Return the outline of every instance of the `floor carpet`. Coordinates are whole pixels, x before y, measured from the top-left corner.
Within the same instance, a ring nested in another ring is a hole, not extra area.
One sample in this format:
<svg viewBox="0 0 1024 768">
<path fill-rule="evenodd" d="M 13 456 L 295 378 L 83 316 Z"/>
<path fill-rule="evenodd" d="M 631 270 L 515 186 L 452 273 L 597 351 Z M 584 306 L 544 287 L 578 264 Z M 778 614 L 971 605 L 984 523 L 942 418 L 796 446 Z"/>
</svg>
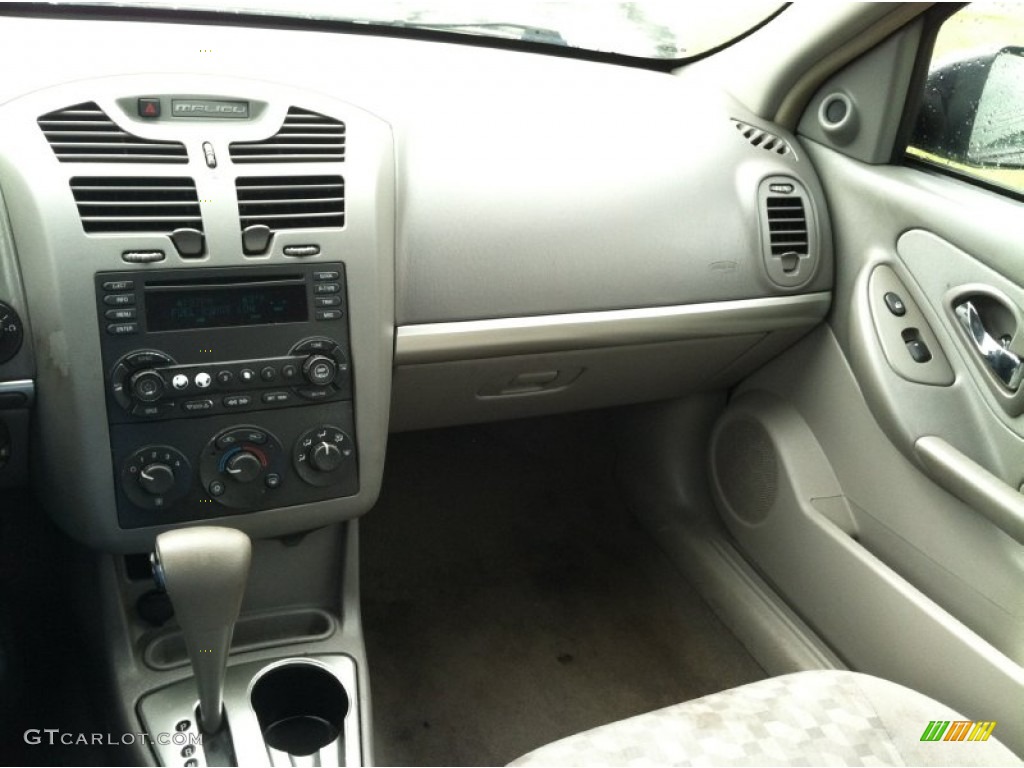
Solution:
<svg viewBox="0 0 1024 768">
<path fill-rule="evenodd" d="M 379 765 L 502 765 L 545 743 L 598 725 L 765 677 L 762 670 L 674 568 L 626 509 L 614 485 L 615 445 L 600 413 L 393 435 L 389 444 L 383 493 L 378 504 L 361 522 L 363 611 L 373 696 L 376 760 Z"/>
</svg>

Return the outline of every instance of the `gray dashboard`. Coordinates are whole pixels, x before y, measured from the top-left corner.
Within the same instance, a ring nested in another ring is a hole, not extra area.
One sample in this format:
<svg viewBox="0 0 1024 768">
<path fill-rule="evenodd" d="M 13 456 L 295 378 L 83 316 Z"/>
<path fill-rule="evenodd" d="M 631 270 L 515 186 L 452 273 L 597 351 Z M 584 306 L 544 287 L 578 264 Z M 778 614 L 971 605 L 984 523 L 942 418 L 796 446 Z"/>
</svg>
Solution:
<svg viewBox="0 0 1024 768">
<path fill-rule="evenodd" d="M 388 431 L 521 416 L 677 396 L 693 389 L 727 387 L 808 332 L 828 311 L 833 270 L 828 211 L 816 176 L 795 137 L 764 124 L 725 95 L 669 74 L 523 52 L 365 35 L 204 25 L 0 17 L 7 42 L 0 57 L 0 185 L 10 223 L 0 244 L 0 297 L 21 313 L 29 332 L 21 353 L 0 366 L 0 382 L 29 379 L 35 383 L 33 480 L 54 517 L 74 535 L 97 547 L 122 551 L 145 550 L 167 521 L 125 530 L 115 516 L 114 466 L 103 405 L 108 373 L 99 362 L 102 332 L 92 287 L 96 274 L 126 268 L 123 253 L 165 250 L 165 261 L 130 268 L 181 271 L 342 262 L 346 271 L 360 485 L 353 495 L 275 509 L 231 511 L 230 522 L 258 536 L 303 530 L 368 511 L 379 489 Z M 166 233 L 86 234 L 69 183 L 79 177 L 193 178 L 206 246 L 199 257 L 181 256 Z M 265 253 L 245 254 L 239 230 L 239 177 L 286 178 L 327 174 L 344 178 L 344 225 L 278 230 Z M 121 129 L 144 140 L 185 144 L 188 162 L 176 165 L 141 162 L 58 162 L 37 121 L 41 116 L 79 104 L 95 104 Z M 264 141 L 276 134 L 293 107 L 345 124 L 345 160 L 241 164 L 231 159 L 233 143 Z M 250 103 L 251 119 L 189 118 L 152 120 L 132 110 L 140 97 L 177 97 Z M 39 39 L 51 40 L 61 55 L 39 56 Z M 320 253 L 310 256 L 290 250 L 315 241 Z"/>
</svg>

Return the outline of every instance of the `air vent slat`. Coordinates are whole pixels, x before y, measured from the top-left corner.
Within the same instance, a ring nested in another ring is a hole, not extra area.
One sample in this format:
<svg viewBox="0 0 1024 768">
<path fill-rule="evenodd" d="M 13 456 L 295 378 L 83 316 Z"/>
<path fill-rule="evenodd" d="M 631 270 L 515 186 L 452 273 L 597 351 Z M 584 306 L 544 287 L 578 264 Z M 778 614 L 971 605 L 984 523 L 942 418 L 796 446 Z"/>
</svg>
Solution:
<svg viewBox="0 0 1024 768">
<path fill-rule="evenodd" d="M 124 130 L 112 120 L 94 103 L 89 102 L 58 110 L 39 117 L 37 122 L 57 158 L 61 162 L 170 163 L 188 163 L 187 151 L 183 143 L 174 141 L 164 141 L 142 138 Z"/>
<path fill-rule="evenodd" d="M 279 131 L 264 141 L 230 143 L 229 151 L 234 163 L 313 162 L 344 162 L 346 147 L 346 128 L 343 122 L 317 113 L 291 106 Z"/>
<path fill-rule="evenodd" d="M 169 234 L 177 229 L 187 228 L 202 231 L 202 216 L 194 181 L 189 178 L 116 177 L 76 177 L 71 179 L 70 185 L 84 230 L 89 234 L 142 233 Z"/>
<path fill-rule="evenodd" d="M 787 155 L 792 153 L 792 149 L 785 140 L 775 134 L 738 120 L 733 119 L 732 121 L 742 137 L 749 143 L 756 148 L 779 155 Z"/>
<path fill-rule="evenodd" d="M 765 201 L 765 208 L 769 233 L 769 243 L 770 251 L 774 256 L 786 253 L 808 254 L 809 236 L 803 197 L 796 195 L 791 196 L 768 196 Z"/>
<path fill-rule="evenodd" d="M 313 176 L 309 177 L 244 177 L 236 180 L 241 230 L 254 225 L 264 225 L 272 230 L 335 227 L 339 228 L 345 225 L 345 194 L 344 181 L 341 176 Z"/>
</svg>

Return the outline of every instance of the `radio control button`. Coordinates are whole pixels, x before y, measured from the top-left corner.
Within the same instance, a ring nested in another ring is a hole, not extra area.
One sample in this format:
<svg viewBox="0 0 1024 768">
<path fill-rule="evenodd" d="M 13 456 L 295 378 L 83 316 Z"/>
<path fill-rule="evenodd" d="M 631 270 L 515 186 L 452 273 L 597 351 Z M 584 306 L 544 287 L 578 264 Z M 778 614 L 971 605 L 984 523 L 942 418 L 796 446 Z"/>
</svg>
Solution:
<svg viewBox="0 0 1024 768">
<path fill-rule="evenodd" d="M 292 354 L 306 354 L 314 352 L 328 352 L 336 346 L 335 342 L 329 339 L 322 339 L 318 338 L 305 341 L 298 345 L 293 349 Z"/>
<path fill-rule="evenodd" d="M 316 307 L 337 307 L 341 305 L 341 297 L 336 295 L 335 296 L 317 297 L 315 300 Z"/>
<path fill-rule="evenodd" d="M 131 377 L 131 392 L 136 399 L 144 403 L 153 403 L 157 401 L 163 396 L 166 386 L 162 378 L 155 370 L 144 370 Z"/>
<path fill-rule="evenodd" d="M 233 395 L 222 398 L 223 405 L 228 408 L 237 408 L 249 406 L 253 399 L 248 395 Z"/>
<path fill-rule="evenodd" d="M 104 296 L 104 303 L 109 306 L 130 306 L 135 304 L 135 295 L 131 293 L 119 293 Z"/>
<path fill-rule="evenodd" d="M 294 379 L 298 374 L 298 367 L 294 364 L 289 363 L 282 367 L 282 376 L 287 380 Z"/>
<path fill-rule="evenodd" d="M 317 294 L 336 294 L 340 292 L 340 286 L 336 283 L 321 283 L 314 286 L 314 292 Z"/>
<path fill-rule="evenodd" d="M 135 406 L 131 412 L 133 416 L 151 418 L 162 416 L 173 410 L 174 406 L 174 402 L 164 402 L 166 403 L 146 404 L 140 404 Z"/>
<path fill-rule="evenodd" d="M 331 389 L 327 387 L 304 387 L 296 390 L 299 395 L 307 400 L 318 401 L 328 399 L 333 393 Z"/>
<path fill-rule="evenodd" d="M 339 272 L 335 271 L 322 271 L 314 273 L 314 281 L 334 281 L 339 279 Z"/>
<path fill-rule="evenodd" d="M 133 322 L 121 323 L 108 324 L 106 328 L 107 333 L 114 335 L 130 335 L 138 332 L 138 324 Z"/>
<path fill-rule="evenodd" d="M 337 364 L 332 358 L 321 355 L 312 355 L 303 365 L 303 374 L 309 383 L 318 386 L 326 386 L 333 382 L 337 373 Z"/>
<path fill-rule="evenodd" d="M 246 383 L 250 383 L 254 381 L 256 376 L 255 372 L 251 369 L 245 368 L 240 373 L 240 378 L 242 382 Z"/>
<path fill-rule="evenodd" d="M 108 309 L 104 314 L 106 319 L 114 321 L 127 321 L 134 320 L 137 315 L 136 309 L 132 308 Z"/>
<path fill-rule="evenodd" d="M 339 310 L 316 310 L 316 320 L 321 321 L 328 321 L 340 319 L 343 313 Z"/>
<path fill-rule="evenodd" d="M 115 383 L 112 387 L 112 394 L 118 405 L 127 410 L 131 407 L 131 400 L 125 390 L 123 384 L 119 383 Z"/>
<path fill-rule="evenodd" d="M 223 370 L 217 373 L 216 378 L 217 382 L 222 386 L 226 386 L 230 384 L 234 377 L 232 372 L 228 370 Z"/>
<path fill-rule="evenodd" d="M 287 403 L 291 401 L 291 396 L 289 392 L 277 391 L 275 392 L 267 392 L 262 395 L 262 401 L 267 404 L 276 404 L 278 405 Z"/>
<path fill-rule="evenodd" d="M 176 390 L 180 391 L 186 389 L 189 384 L 189 379 L 187 375 L 179 373 L 174 375 L 172 379 L 172 387 Z"/>
<path fill-rule="evenodd" d="M 130 291 L 134 290 L 134 281 L 130 280 L 122 280 L 118 281 L 108 281 L 103 283 L 102 286 L 105 291 L 119 292 Z"/>
<path fill-rule="evenodd" d="M 212 383 L 212 378 L 210 374 L 206 372 L 198 372 L 194 378 L 194 382 L 197 387 L 201 389 L 205 389 L 210 387 Z"/>
<path fill-rule="evenodd" d="M 266 382 L 271 382 L 275 380 L 277 376 L 277 370 L 272 366 L 266 366 L 261 369 L 260 374 L 261 379 Z"/>
<path fill-rule="evenodd" d="M 182 408 L 188 412 L 197 412 L 211 410 L 214 406 L 213 400 L 209 399 L 198 399 L 184 402 Z"/>
<path fill-rule="evenodd" d="M 147 367 L 163 365 L 173 365 L 174 361 L 168 356 L 160 352 L 154 351 L 139 351 L 128 355 L 123 362 L 131 369 L 136 370 Z"/>
</svg>

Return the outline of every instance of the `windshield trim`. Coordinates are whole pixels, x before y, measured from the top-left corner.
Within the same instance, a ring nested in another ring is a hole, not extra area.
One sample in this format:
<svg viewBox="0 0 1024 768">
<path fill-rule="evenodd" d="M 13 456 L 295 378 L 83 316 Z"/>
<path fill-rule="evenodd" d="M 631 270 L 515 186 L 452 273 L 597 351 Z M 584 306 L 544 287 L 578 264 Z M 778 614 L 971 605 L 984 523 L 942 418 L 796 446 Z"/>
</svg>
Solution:
<svg viewBox="0 0 1024 768">
<path fill-rule="evenodd" d="M 772 13 L 740 34 L 712 48 L 693 55 L 674 58 L 654 58 L 525 40 L 470 34 L 405 25 L 396 25 L 366 21 L 214 9 L 180 9 L 156 6 L 122 6 L 107 4 L 44 2 L 0 2 L 0 17 L 58 18 L 77 20 L 154 22 L 206 26 L 223 26 L 324 32 L 428 41 L 514 51 L 618 65 L 669 73 L 678 68 L 712 56 L 750 36 L 778 17 L 791 3 L 784 3 Z"/>
</svg>

